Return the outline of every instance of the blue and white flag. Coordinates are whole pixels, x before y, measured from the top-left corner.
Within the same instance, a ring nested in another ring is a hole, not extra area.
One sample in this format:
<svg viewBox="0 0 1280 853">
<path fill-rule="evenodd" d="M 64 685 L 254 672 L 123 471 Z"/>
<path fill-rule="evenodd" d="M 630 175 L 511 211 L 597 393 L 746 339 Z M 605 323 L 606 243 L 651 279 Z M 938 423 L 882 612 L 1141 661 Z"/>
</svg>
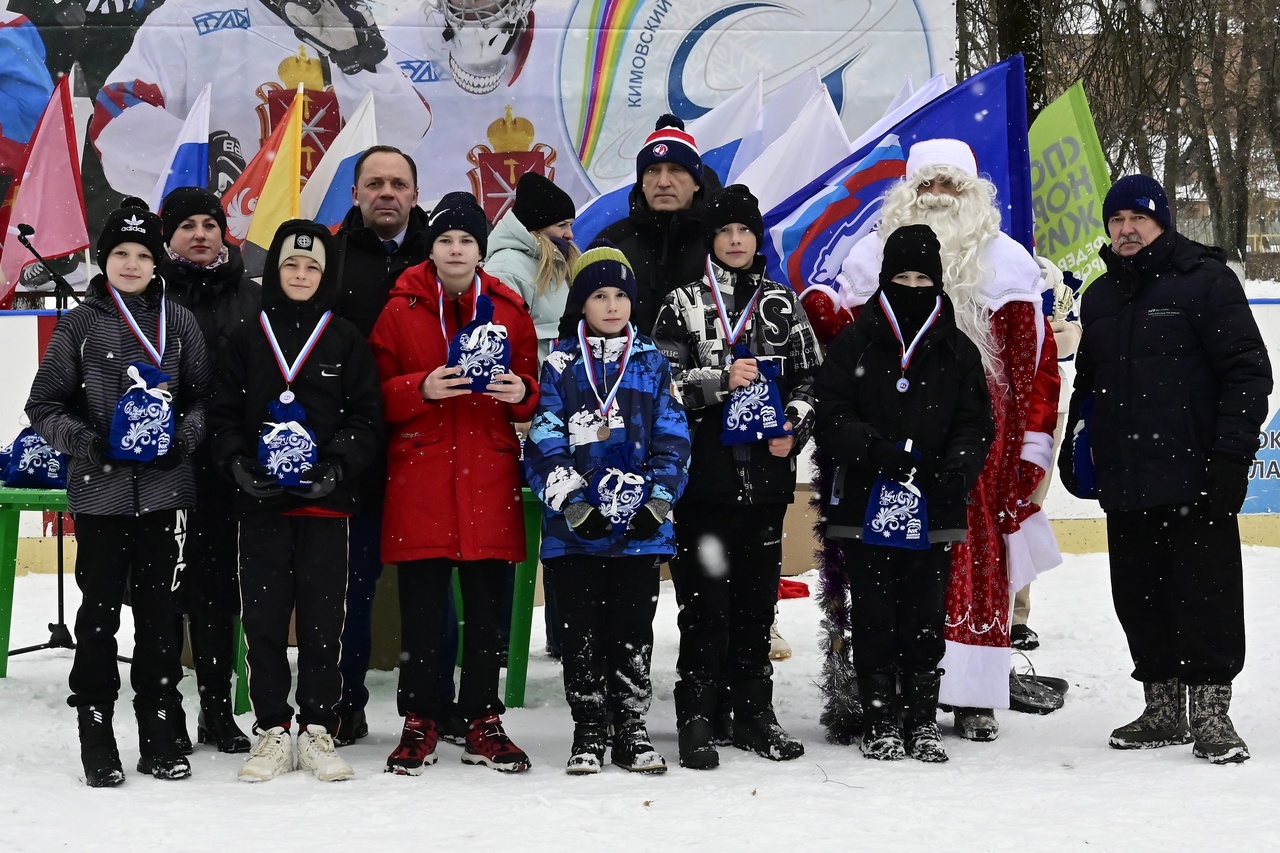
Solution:
<svg viewBox="0 0 1280 853">
<path fill-rule="evenodd" d="M 781 137 L 795 122 L 806 105 L 817 92 L 825 90 L 819 68 L 813 67 L 788 80 L 770 94 L 760 111 L 754 126 L 738 146 L 732 164 L 727 171 L 718 171 L 724 185 L 739 183 L 739 177 L 764 151 Z"/>
<path fill-rule="evenodd" d="M 851 224 L 831 215 L 817 216 L 820 199 L 841 195 L 835 186 L 847 184 L 844 199 L 850 216 L 865 217 L 867 201 L 876 201 L 872 222 L 878 219 L 878 200 L 869 195 L 868 185 L 880 186 L 882 193 L 905 172 L 905 154 L 916 141 L 942 137 L 959 139 L 971 146 L 980 172 L 996 185 L 1002 218 L 1001 230 L 1029 249 L 1033 248 L 1034 223 L 1032 210 L 1024 67 L 1022 55 L 1015 55 L 948 89 L 887 127 L 896 116 L 918 102 L 919 96 L 934 87 L 933 82 L 871 128 L 887 130 L 899 148 L 897 155 L 887 146 L 890 136 L 860 137 L 853 153 L 786 200 L 766 208 L 761 192 L 767 238 L 765 248 L 771 276 L 788 283 L 799 293 L 812 284 L 827 283 L 845 256 L 834 254 L 859 227 L 864 234 L 871 223 L 863 219 Z M 795 261 L 786 246 L 806 247 L 809 256 Z M 896 156 L 902 162 L 894 176 L 887 173 Z M 801 223 L 806 230 L 800 235 L 793 229 Z M 853 206 L 855 195 L 862 202 Z"/>
<path fill-rule="evenodd" d="M 821 85 L 810 97 L 784 132 L 751 164 L 739 175 L 739 182 L 747 185 L 758 199 L 761 212 L 768 211 L 790 198 L 795 193 L 830 171 L 832 165 L 843 161 L 850 152 L 848 137 L 826 87 Z"/>
<path fill-rule="evenodd" d="M 378 144 L 373 95 L 371 91 L 365 95 L 343 128 L 335 138 L 300 192 L 300 215 L 332 229 L 340 224 L 352 205 L 352 188 L 355 182 L 355 164 L 361 154 L 371 146 Z"/>
<path fill-rule="evenodd" d="M 722 180 L 730 171 L 744 138 L 758 131 L 762 106 L 762 78 L 758 74 L 753 81 L 697 119 L 688 122 L 686 129 L 696 142 L 703 164 L 715 171 Z M 589 245 L 605 227 L 628 216 L 630 191 L 635 184 L 634 178 L 628 178 L 616 187 L 592 199 L 579 208 L 573 227 L 575 241 L 580 247 Z"/>
<path fill-rule="evenodd" d="M 167 168 L 161 172 L 149 200 L 152 211 L 159 212 L 163 199 L 174 189 L 185 187 L 207 188 L 209 177 L 209 143 L 211 84 L 206 84 L 197 97 L 185 119 L 170 153 Z"/>
</svg>

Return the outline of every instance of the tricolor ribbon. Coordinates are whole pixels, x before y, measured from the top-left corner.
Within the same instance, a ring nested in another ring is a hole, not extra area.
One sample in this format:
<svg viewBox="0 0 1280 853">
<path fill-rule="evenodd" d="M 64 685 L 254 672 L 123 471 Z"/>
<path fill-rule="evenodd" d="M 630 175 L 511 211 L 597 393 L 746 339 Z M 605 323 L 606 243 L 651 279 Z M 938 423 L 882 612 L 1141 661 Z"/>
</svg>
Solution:
<svg viewBox="0 0 1280 853">
<path fill-rule="evenodd" d="M 936 297 L 935 306 L 908 347 L 901 332 L 900 326 L 889 302 L 881 291 L 879 298 L 879 302 L 900 345 L 900 360 L 901 370 L 904 375 L 918 345 L 941 312 L 942 303 L 940 296 Z"/>
<path fill-rule="evenodd" d="M 166 345 L 167 332 L 166 325 L 166 300 L 162 290 L 161 294 L 157 338 L 158 346 L 153 346 L 143 333 L 138 323 L 114 286 L 108 286 L 108 290 L 120 311 L 128 326 L 157 366 L 162 369 L 162 360 Z"/>
<path fill-rule="evenodd" d="M 728 340 L 726 348 L 731 350 L 743 333 L 762 290 L 762 285 L 758 287 L 747 304 L 742 311 L 736 326 L 730 327 L 729 312 L 725 305 L 709 254 L 706 263 L 707 274 L 718 316 Z"/>
<path fill-rule="evenodd" d="M 440 282 L 440 292 L 438 298 L 438 310 L 443 339 L 447 348 L 451 339 L 447 332 L 446 328 L 444 312 L 444 287 L 442 282 Z M 481 280 L 477 272 L 474 278 L 474 293 L 472 318 L 470 322 L 474 322 L 478 313 L 479 297 L 481 293 Z"/>
<path fill-rule="evenodd" d="M 608 389 L 606 396 L 602 398 L 599 391 L 599 385 L 607 382 L 602 354 L 601 382 L 597 383 L 594 371 L 594 364 L 586 334 L 587 325 L 585 319 L 579 322 L 577 334 L 586 369 L 586 378 L 597 401 L 603 422 L 607 427 L 609 420 L 609 412 L 617 396 L 633 350 L 635 333 L 633 326 L 628 322 L 625 331 L 627 343 L 621 356 L 618 376 L 612 388 Z"/>
<path fill-rule="evenodd" d="M 260 314 L 260 323 L 265 333 L 287 387 L 291 385 L 331 318 L 333 311 L 326 311 L 321 317 L 292 365 L 287 362 L 270 323 L 267 313 L 263 310 Z"/>
</svg>

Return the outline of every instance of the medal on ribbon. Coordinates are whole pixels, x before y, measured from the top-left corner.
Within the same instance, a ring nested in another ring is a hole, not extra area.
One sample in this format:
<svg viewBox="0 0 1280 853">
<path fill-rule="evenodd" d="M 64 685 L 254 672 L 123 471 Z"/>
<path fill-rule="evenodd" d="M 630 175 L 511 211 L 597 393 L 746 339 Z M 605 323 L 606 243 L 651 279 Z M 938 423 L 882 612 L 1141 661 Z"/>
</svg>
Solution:
<svg viewBox="0 0 1280 853">
<path fill-rule="evenodd" d="M 332 311 L 327 311 L 322 315 L 293 363 L 289 364 L 275 335 L 267 314 L 264 310 L 260 315 L 260 324 L 263 329 L 273 353 L 278 367 L 285 380 L 286 388 L 279 396 L 279 402 L 286 405 L 292 404 L 296 398 L 291 386 L 323 332 L 332 316 Z"/>
<path fill-rule="evenodd" d="M 444 315 L 444 294 L 442 286 L 439 298 L 439 306 L 442 334 L 447 343 L 447 355 L 446 366 L 462 368 L 460 375 L 471 379 L 468 389 L 475 393 L 484 393 L 500 375 L 509 372 L 510 356 L 507 327 L 493 322 L 495 307 L 490 297 L 482 293 L 479 274 L 474 279 L 474 297 L 472 318 L 451 339 L 447 334 Z"/>
<path fill-rule="evenodd" d="M 585 320 L 580 320 L 578 327 L 578 340 L 584 363 L 587 382 L 597 402 L 597 407 L 601 420 L 596 433 L 597 440 L 603 441 L 608 440 L 612 434 L 609 425 L 610 412 L 614 404 L 634 348 L 635 329 L 629 322 L 625 330 L 626 344 L 620 357 L 618 374 L 612 388 L 607 388 L 603 397 L 600 388 L 607 383 L 606 368 L 602 357 L 600 378 L 596 377 L 593 357 L 587 340 Z"/>
<path fill-rule="evenodd" d="M 862 539 L 865 544 L 920 550 L 929 548 L 927 502 L 914 482 L 915 474 L 914 468 L 904 482 L 896 481 L 885 475 L 879 476 L 872 487 L 864 519 Z M 912 440 L 905 441 L 903 449 L 911 453 Z"/>
<path fill-rule="evenodd" d="M 889 302 L 881 291 L 879 295 L 879 303 L 889 322 L 892 331 L 900 346 L 900 363 L 901 375 L 895 384 L 897 391 L 904 394 L 909 388 L 910 384 L 905 375 L 910 362 L 918 345 L 941 313 L 942 301 L 940 296 L 936 297 L 935 306 L 908 346 L 905 341 L 898 321 Z"/>
</svg>

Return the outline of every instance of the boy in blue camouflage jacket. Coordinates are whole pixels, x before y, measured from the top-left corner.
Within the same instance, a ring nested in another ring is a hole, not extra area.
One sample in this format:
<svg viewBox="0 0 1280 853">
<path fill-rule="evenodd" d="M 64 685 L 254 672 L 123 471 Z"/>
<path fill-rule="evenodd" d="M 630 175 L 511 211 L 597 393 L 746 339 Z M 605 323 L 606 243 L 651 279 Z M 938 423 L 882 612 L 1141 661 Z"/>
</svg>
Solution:
<svg viewBox="0 0 1280 853">
<path fill-rule="evenodd" d="M 564 627 L 561 637 L 566 695 L 576 726 L 567 773 L 596 773 L 601 769 L 609 723 L 613 726 L 612 763 L 634 772 L 664 772 L 665 760 L 652 746 L 643 720 L 652 699 L 650 667 L 659 579 L 658 562 L 675 552 L 674 532 L 668 514 L 685 486 L 690 448 L 688 426 L 682 407 L 672 394 L 668 360 L 629 323 L 637 282 L 626 257 L 608 242 L 593 244 L 574 266 L 571 301 L 584 307 L 575 337 L 561 343 L 545 362 L 541 377 L 542 397 L 530 431 L 525 460 L 530 486 L 545 504 L 541 556 L 554 570 L 554 586 Z"/>
</svg>

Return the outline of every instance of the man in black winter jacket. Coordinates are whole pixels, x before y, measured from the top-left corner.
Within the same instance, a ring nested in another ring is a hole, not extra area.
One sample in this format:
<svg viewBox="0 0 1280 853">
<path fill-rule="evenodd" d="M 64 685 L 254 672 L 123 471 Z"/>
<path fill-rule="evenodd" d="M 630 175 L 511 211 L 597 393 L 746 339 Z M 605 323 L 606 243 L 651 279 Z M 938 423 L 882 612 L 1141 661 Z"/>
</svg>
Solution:
<svg viewBox="0 0 1280 853">
<path fill-rule="evenodd" d="M 1113 731 L 1109 744 L 1118 749 L 1148 748 L 1195 742 L 1194 754 L 1216 763 L 1239 762 L 1250 757 L 1228 716 L 1232 682 L 1243 666 L 1245 644 L 1242 571 L 1237 515 L 1245 499 L 1250 469 L 1272 385 L 1269 357 L 1239 280 L 1223 262 L 1222 251 L 1192 241 L 1173 230 L 1166 193 L 1153 178 L 1135 174 L 1117 181 L 1105 198 L 1103 214 L 1112 243 L 1100 251 L 1108 271 L 1090 286 L 1082 306 L 1083 335 L 1076 360 L 1077 372 L 1067 424 L 1069 438 L 1087 426 L 1091 451 L 1064 440 L 1059 465 L 1064 485 L 1079 497 L 1097 497 L 1107 517 L 1113 599 L 1134 660 L 1133 678 L 1143 683 L 1147 707 L 1139 718 Z"/>
<path fill-rule="evenodd" d="M 354 324 L 367 340 L 399 275 L 409 268 L 427 260 L 426 214 L 418 205 L 417 167 L 412 158 L 392 146 L 376 145 L 366 150 L 356 162 L 351 208 L 340 227 L 334 240 L 339 291 L 335 313 Z M 342 641 L 343 698 L 339 708 L 341 722 L 334 740 L 340 747 L 368 734 L 364 710 L 368 700 L 365 678 L 371 656 L 373 600 L 382 569 L 380 542 L 385 480 L 385 459 L 381 455 L 362 481 L 359 514 L 352 518 L 351 525 L 347 612 Z"/>
</svg>

